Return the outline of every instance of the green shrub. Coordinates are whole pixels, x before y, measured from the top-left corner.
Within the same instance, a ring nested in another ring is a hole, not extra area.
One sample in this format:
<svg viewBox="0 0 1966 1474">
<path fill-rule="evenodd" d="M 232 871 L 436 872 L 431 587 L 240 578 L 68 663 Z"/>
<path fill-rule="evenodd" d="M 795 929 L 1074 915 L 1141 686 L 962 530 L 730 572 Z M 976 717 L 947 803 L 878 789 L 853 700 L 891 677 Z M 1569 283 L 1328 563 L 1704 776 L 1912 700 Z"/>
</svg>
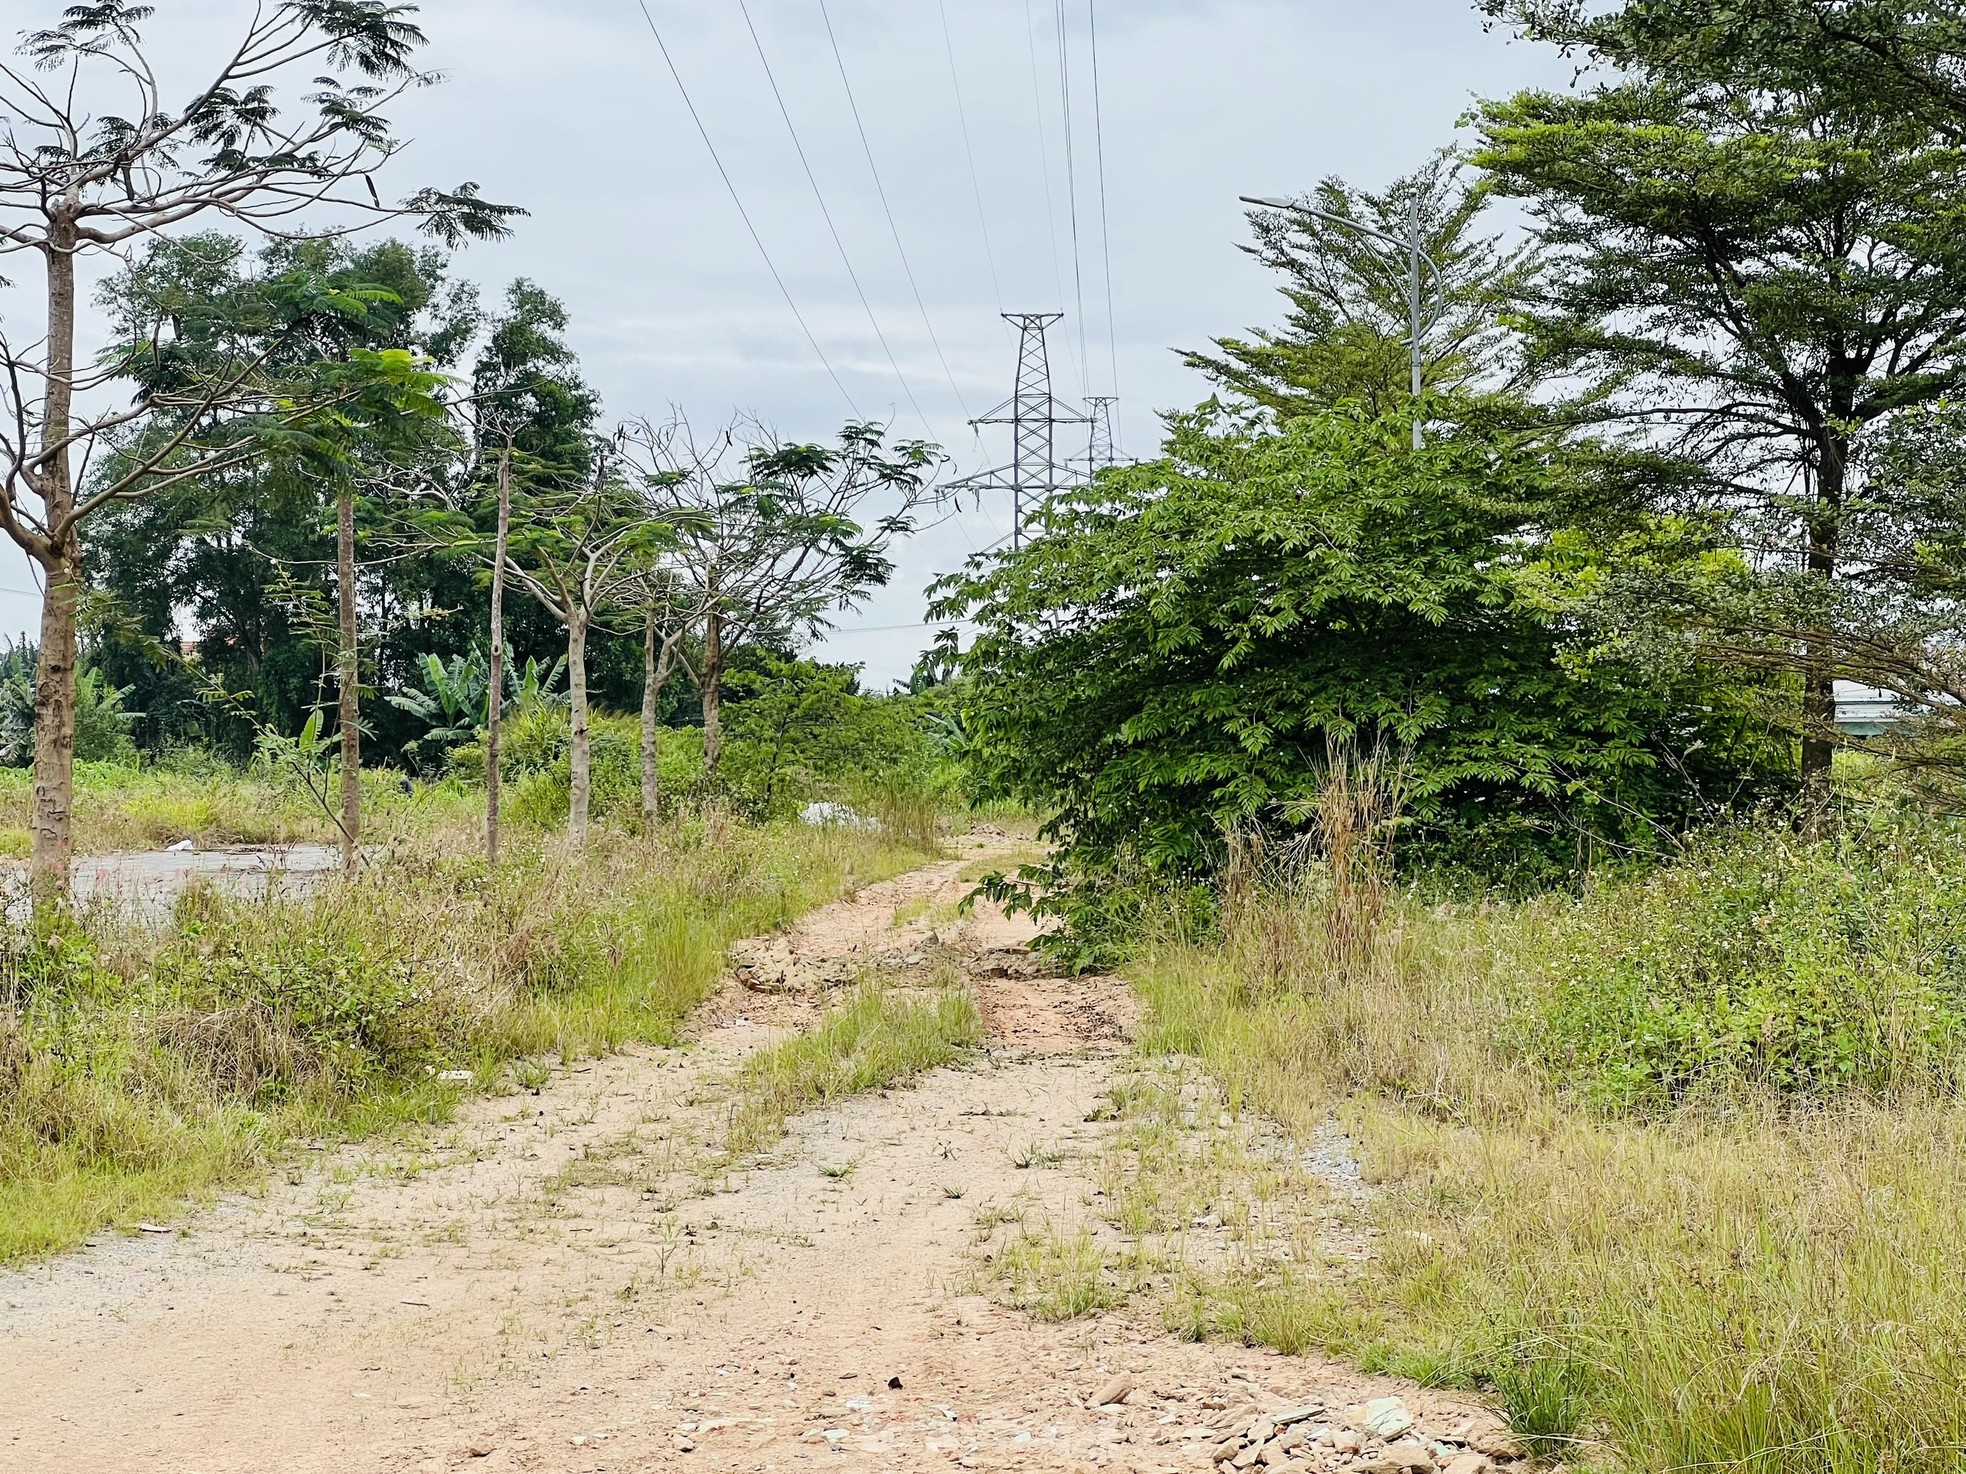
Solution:
<svg viewBox="0 0 1966 1474">
<path fill-rule="evenodd" d="M 1588 898 L 1559 928 L 1549 957 L 1550 993 L 1522 1033 L 1532 1053 L 1586 1094 L 1613 1107 L 1660 1107 L 1700 1093 L 1751 1087 L 1800 1097 L 1960 1084 L 1966 1064 L 1966 858 L 1950 825 L 1885 819 L 1809 843 L 1784 832 L 1728 830 L 1697 837 L 1684 860 L 1639 883 L 1608 887 Z"/>
<path fill-rule="evenodd" d="M 180 934 L 156 961 L 158 971 L 183 1001 L 164 1021 L 164 1032 L 178 1052 L 200 1062 L 226 1094 L 251 1099 L 279 1099 L 313 1086 L 348 1095 L 380 1079 L 403 1078 L 445 1057 L 447 1045 L 460 1045 L 465 1033 L 453 1000 L 419 976 L 411 958 L 379 938 L 351 936 L 332 926 L 310 935 L 305 929 L 240 927 L 241 911 L 212 945 L 195 926 Z"/>
</svg>

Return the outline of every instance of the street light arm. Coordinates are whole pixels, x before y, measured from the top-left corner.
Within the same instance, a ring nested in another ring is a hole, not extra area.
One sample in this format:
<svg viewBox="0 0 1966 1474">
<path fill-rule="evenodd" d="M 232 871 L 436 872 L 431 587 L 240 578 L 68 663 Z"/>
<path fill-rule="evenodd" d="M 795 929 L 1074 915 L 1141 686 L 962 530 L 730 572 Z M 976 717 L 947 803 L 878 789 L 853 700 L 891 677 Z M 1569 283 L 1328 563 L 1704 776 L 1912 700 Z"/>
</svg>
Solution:
<svg viewBox="0 0 1966 1474">
<path fill-rule="evenodd" d="M 1356 231 L 1392 245 L 1402 251 L 1415 253 L 1432 274 L 1435 290 L 1444 292 L 1443 273 L 1430 255 L 1411 241 L 1404 240 L 1345 216 L 1296 202 L 1273 198 L 1239 197 L 1240 202 L 1266 208 L 1309 215 Z"/>
</svg>

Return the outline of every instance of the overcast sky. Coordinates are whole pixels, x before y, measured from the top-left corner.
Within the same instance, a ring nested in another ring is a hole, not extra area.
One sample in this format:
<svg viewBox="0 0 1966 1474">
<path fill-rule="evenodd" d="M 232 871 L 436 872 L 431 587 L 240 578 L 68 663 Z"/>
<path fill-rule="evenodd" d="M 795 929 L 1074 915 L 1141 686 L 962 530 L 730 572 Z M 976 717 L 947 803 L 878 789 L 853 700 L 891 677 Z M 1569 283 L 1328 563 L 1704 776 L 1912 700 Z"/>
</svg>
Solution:
<svg viewBox="0 0 1966 1474">
<path fill-rule="evenodd" d="M 1118 394 L 1117 427 L 1127 452 L 1151 453 L 1161 410 L 1194 403 L 1206 390 L 1170 350 L 1276 320 L 1274 282 L 1235 248 L 1245 234 L 1237 195 L 1302 191 L 1327 174 L 1378 187 L 1451 142 L 1472 98 L 1569 78 L 1553 53 L 1485 33 L 1468 0 L 1095 0 L 1062 0 L 1069 94 L 1062 86 L 1055 0 L 824 0 L 743 0 L 846 255 L 834 243 L 737 0 L 645 0 L 558 0 L 425 0 L 420 19 L 446 84 L 408 97 L 390 114 L 409 147 L 383 193 L 468 179 L 532 212 L 509 241 L 466 249 L 456 265 L 493 299 L 514 276 L 529 276 L 568 303 L 581 362 L 613 418 L 661 414 L 674 402 L 701 421 L 752 410 L 793 437 L 824 437 L 857 412 L 944 444 L 962 474 L 1008 459 L 1007 430 L 972 432 L 965 422 L 1009 395 L 1015 346 L 1000 311 L 1065 311 L 1050 344 L 1057 394 Z M 864 662 L 869 686 L 904 678 L 925 641 L 923 585 L 1009 531 L 1007 506 L 985 504 L 901 548 L 897 578 L 825 644 L 829 657 Z M 184 80 L 249 10 L 234 0 L 158 0 L 148 31 Z M 749 233 L 658 49 L 651 17 L 778 274 L 821 351 L 815 353 Z M 0 575 L 0 628 L 33 628 L 37 606 L 26 569 L 10 548 Z M 825 29 L 828 15 L 893 220 L 891 230 Z M 34 0 L 11 13 L 38 24 L 58 7 Z M 1090 21 L 1097 20 L 1097 128 Z"/>
</svg>

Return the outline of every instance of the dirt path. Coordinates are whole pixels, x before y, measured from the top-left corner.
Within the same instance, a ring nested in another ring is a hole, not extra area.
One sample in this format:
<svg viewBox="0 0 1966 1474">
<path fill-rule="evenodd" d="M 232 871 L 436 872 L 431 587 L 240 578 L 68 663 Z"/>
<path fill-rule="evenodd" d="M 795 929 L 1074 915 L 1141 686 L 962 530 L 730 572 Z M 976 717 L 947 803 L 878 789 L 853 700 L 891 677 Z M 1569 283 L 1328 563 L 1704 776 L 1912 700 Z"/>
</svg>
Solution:
<svg viewBox="0 0 1966 1474">
<path fill-rule="evenodd" d="M 1038 1324 L 985 1295 L 976 1227 L 1006 1213 L 1083 1219 L 1103 1129 L 1093 1118 L 1133 1018 L 1119 981 L 1037 979 L 1019 926 L 992 912 L 958 920 L 953 905 L 968 889 L 959 859 L 921 870 L 814 914 L 788 941 L 751 947 L 743 977 L 710 1006 L 689 1049 L 629 1053 L 558 1077 L 539 1093 L 482 1099 L 416 1149 L 336 1149 L 163 1235 L 111 1236 L 42 1268 L 0 1276 L 0 1469 L 155 1474 L 458 1469 L 549 1471 L 983 1468 L 1205 1470 L 1223 1429 L 1307 1396 L 1338 1406 L 1399 1390 L 1316 1363 L 1170 1339 L 1148 1305 L 1062 1325 Z M 954 965 L 976 987 L 992 1036 L 981 1060 L 804 1119 L 763 1165 L 714 1166 L 733 1065 L 816 1010 L 815 991 L 866 966 L 907 972 Z M 1085 1405 L 1118 1372 L 1138 1380 L 1123 1406 Z M 1327 1449 L 1327 1463 L 1371 1474 L 1371 1460 Z M 1271 1467 L 1320 1467 L 1282 1453 Z"/>
</svg>

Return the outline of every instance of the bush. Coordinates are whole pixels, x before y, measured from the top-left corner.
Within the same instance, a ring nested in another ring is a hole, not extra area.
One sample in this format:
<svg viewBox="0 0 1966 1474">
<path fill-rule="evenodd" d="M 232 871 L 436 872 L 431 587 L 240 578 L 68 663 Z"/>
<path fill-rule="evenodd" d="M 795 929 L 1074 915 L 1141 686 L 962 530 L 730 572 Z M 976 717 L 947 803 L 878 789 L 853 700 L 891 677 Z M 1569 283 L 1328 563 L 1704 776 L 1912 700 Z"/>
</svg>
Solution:
<svg viewBox="0 0 1966 1474">
<path fill-rule="evenodd" d="M 1878 820 L 1811 843 L 1780 831 L 1731 829 L 1695 838 L 1684 860 L 1639 884 L 1606 888 L 1588 899 L 1559 928 L 1549 963 L 1551 991 L 1524 1034 L 1533 1054 L 1590 1097 L 1615 1107 L 1660 1107 L 1695 1094 L 1749 1087 L 1814 1098 L 1852 1090 L 1872 1094 L 1932 1086 L 1955 1089 L 1966 1077 L 1966 862 L 1953 827 L 1929 821 Z"/>
</svg>

